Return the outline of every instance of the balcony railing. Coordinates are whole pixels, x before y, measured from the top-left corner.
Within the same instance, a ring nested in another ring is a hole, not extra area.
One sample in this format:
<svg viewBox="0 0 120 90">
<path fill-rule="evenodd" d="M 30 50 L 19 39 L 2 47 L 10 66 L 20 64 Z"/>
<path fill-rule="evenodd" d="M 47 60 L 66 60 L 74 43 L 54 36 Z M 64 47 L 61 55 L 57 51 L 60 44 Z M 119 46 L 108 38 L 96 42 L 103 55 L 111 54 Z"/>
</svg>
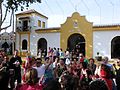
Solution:
<svg viewBox="0 0 120 90">
<path fill-rule="evenodd" d="M 25 26 L 21 27 L 22 26 L 16 28 L 17 33 L 18 32 L 22 32 L 31 31 L 31 26 Z"/>
</svg>

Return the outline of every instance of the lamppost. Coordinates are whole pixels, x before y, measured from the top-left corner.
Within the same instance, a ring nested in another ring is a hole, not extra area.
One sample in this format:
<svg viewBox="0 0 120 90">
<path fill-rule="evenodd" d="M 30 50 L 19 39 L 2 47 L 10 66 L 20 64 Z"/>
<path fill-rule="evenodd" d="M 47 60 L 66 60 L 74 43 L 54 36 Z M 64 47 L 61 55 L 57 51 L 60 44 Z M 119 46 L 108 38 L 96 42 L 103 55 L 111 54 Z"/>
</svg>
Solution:
<svg viewBox="0 0 120 90">
<path fill-rule="evenodd" d="M 14 36 L 15 38 L 14 27 L 14 8 L 12 12 L 13 14 L 13 23 L 12 30 L 13 28 L 12 32 L 13 36 L 12 49 L 12 54 L 14 51 L 14 47 L 15 49 L 14 42 L 15 44 L 15 40 Z"/>
</svg>

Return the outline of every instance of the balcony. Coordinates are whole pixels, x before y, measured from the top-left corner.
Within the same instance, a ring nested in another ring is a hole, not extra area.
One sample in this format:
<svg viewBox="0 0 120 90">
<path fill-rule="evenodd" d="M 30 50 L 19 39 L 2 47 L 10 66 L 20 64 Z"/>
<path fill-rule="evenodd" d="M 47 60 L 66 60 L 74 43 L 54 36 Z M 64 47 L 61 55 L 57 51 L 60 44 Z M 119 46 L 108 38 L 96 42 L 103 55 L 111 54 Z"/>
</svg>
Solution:
<svg viewBox="0 0 120 90">
<path fill-rule="evenodd" d="M 20 27 L 16 27 L 16 32 L 31 32 L 31 26 L 22 26 L 24 27 L 18 26 Z"/>
</svg>

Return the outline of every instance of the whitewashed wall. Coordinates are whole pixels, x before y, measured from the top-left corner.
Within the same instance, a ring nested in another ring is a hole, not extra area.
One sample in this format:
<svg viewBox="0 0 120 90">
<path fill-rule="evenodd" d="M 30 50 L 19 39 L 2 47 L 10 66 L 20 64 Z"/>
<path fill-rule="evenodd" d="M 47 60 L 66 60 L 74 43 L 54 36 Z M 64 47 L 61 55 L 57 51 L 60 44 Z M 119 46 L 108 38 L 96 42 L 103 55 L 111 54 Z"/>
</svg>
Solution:
<svg viewBox="0 0 120 90">
<path fill-rule="evenodd" d="M 21 37 L 21 41 L 20 45 L 21 43 L 20 51 L 28 51 L 26 50 L 22 50 L 22 42 L 25 38 L 28 42 L 28 34 L 22 34 Z M 16 33 L 16 43 L 15 41 L 16 45 L 16 49 L 20 50 L 19 49 L 19 35 L 20 34 Z M 28 48 L 27 47 L 27 49 L 28 49 Z"/>
<path fill-rule="evenodd" d="M 22 52 L 23 51 L 27 51 L 29 47 L 27 47 L 27 50 L 22 50 L 22 42 L 24 39 L 27 40 L 28 43 L 28 34 L 22 34 L 21 37 L 21 48 L 20 46 Z"/>
<path fill-rule="evenodd" d="M 38 20 L 42 21 L 41 22 L 41 26 L 43 21 L 44 23 L 45 21 L 45 29 L 47 26 L 47 19 L 45 18 L 43 18 L 39 16 L 33 15 L 30 20 L 31 21 L 30 24 L 31 28 L 32 26 L 32 31 L 37 29 L 41 29 L 43 27 L 38 27 Z"/>
<path fill-rule="evenodd" d="M 28 26 L 31 26 L 33 30 L 34 29 L 38 29 L 42 28 L 42 22 L 45 22 L 45 29 L 47 26 L 47 18 L 45 18 L 38 16 L 34 14 L 33 13 L 31 17 L 30 15 L 30 22 L 28 22 Z M 19 20 L 19 18 L 18 16 L 16 23 L 17 26 L 15 27 L 22 27 L 22 22 L 24 20 Z M 42 21 L 41 22 L 41 27 L 38 27 L 38 20 Z M 22 15 L 21 17 L 23 17 Z M 28 18 L 27 20 L 29 20 Z M 19 23 L 20 21 L 21 23 Z M 24 15 L 24 17 L 25 17 L 25 16 Z"/>
<path fill-rule="evenodd" d="M 104 56 L 108 56 L 111 60 L 111 42 L 114 37 L 119 36 L 120 36 L 120 31 L 118 31 L 112 30 L 114 31 L 110 30 L 112 31 L 94 31 L 93 34 L 93 56 L 94 58 L 97 54 L 98 51 L 100 54 L 100 55 Z"/>
<path fill-rule="evenodd" d="M 40 38 L 45 38 L 47 42 L 47 51 L 49 47 L 54 47 L 59 48 L 60 46 L 60 33 L 37 33 L 39 34 L 35 33 L 32 33 L 30 36 L 30 42 L 31 40 L 30 47 L 31 55 L 37 56 L 35 55 L 37 55 L 37 43 Z"/>
</svg>

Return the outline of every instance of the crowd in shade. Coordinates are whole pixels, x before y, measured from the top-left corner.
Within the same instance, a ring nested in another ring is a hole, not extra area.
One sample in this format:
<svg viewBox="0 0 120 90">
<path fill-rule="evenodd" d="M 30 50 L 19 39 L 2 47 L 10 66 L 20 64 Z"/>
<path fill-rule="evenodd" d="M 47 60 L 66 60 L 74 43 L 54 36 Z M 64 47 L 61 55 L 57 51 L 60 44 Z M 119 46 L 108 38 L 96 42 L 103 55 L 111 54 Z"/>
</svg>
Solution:
<svg viewBox="0 0 120 90">
<path fill-rule="evenodd" d="M 64 52 L 63 53 L 62 49 L 57 48 L 57 50 L 54 46 L 54 48 L 49 48 L 47 54 L 43 54 L 39 51 L 38 57 L 30 56 L 31 55 L 26 56 L 26 59 L 24 63 L 22 59 L 18 54 L 19 50 L 15 50 L 14 53 L 12 57 L 7 57 L 9 56 L 5 54 L 5 52 L 1 50 L 0 53 L 0 90 L 120 90 L 120 58 L 117 58 L 116 61 L 118 63 L 110 64 L 109 62 L 109 58 L 105 56 L 103 56 L 102 61 L 98 61 L 92 57 L 90 58 L 85 57 L 85 55 L 76 48 L 75 50 L 69 51 L 69 49 L 68 49 Z"/>
</svg>

